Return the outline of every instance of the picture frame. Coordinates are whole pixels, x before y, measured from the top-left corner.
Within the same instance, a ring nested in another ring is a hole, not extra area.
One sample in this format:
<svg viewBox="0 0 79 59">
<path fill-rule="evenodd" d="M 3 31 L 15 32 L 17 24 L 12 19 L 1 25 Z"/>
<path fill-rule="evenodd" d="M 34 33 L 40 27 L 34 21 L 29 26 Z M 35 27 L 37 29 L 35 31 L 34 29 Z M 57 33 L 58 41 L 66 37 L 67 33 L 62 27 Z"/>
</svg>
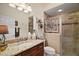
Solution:
<svg viewBox="0 0 79 59">
<path fill-rule="evenodd" d="M 44 20 L 44 29 L 45 33 L 58 33 L 59 31 L 59 18 L 57 17 L 51 17 Z"/>
</svg>

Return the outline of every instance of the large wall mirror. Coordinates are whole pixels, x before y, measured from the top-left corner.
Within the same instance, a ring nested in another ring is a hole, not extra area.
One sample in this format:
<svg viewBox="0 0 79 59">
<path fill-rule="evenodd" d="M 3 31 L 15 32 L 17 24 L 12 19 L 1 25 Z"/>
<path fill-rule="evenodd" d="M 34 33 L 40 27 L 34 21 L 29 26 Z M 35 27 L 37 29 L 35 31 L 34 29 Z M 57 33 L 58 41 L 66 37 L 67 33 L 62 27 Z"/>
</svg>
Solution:
<svg viewBox="0 0 79 59">
<path fill-rule="evenodd" d="M 0 25 L 7 25 L 8 27 L 8 32 L 10 33 L 6 34 L 5 35 L 5 36 L 7 40 L 11 38 L 15 38 L 15 20 L 9 17 L 5 16 L 0 16 Z M 0 36 L 1 36 L 1 35 L 0 34 Z"/>
<path fill-rule="evenodd" d="M 28 30 L 31 34 L 35 33 L 37 37 L 38 38 L 42 38 L 43 36 L 43 24 L 42 20 L 37 18 L 38 17 L 32 16 L 31 17 L 30 15 L 29 20 L 28 26 L 29 24 L 28 28 L 29 26 Z"/>
</svg>

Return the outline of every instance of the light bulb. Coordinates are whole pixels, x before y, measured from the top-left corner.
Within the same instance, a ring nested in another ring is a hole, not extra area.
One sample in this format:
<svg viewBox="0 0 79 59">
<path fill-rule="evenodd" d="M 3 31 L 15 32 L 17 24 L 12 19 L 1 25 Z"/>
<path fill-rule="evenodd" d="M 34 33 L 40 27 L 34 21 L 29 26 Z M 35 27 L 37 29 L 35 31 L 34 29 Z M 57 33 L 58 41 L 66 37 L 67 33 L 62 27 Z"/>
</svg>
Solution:
<svg viewBox="0 0 79 59">
<path fill-rule="evenodd" d="M 21 7 L 17 7 L 18 10 L 22 11 L 24 9 Z"/>
<path fill-rule="evenodd" d="M 28 13 L 28 10 L 24 10 L 25 13 Z"/>
<path fill-rule="evenodd" d="M 60 9 L 59 8 L 58 12 L 62 12 L 64 10 Z"/>
<path fill-rule="evenodd" d="M 18 6 L 25 8 L 26 7 L 25 4 L 21 4 Z"/>
<path fill-rule="evenodd" d="M 28 11 L 30 11 L 31 13 L 32 10 L 30 5 L 27 7 Z"/>
<path fill-rule="evenodd" d="M 16 5 L 11 3 L 10 2 L 9 6 L 15 8 L 16 8 Z"/>
</svg>

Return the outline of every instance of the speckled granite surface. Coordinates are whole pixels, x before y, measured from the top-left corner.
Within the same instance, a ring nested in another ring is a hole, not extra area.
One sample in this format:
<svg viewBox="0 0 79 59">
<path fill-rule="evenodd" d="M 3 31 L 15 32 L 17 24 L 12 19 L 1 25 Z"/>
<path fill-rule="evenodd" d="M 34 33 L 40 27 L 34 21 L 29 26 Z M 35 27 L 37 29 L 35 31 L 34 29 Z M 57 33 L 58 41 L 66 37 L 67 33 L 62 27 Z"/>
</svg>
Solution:
<svg viewBox="0 0 79 59">
<path fill-rule="evenodd" d="M 36 45 L 40 44 L 41 43 L 45 41 L 43 40 L 27 40 L 25 41 L 21 41 L 16 43 L 8 44 L 8 46 L 5 51 L 1 52 L 0 55 L 1 56 L 13 56 L 21 52 L 29 49 Z"/>
</svg>

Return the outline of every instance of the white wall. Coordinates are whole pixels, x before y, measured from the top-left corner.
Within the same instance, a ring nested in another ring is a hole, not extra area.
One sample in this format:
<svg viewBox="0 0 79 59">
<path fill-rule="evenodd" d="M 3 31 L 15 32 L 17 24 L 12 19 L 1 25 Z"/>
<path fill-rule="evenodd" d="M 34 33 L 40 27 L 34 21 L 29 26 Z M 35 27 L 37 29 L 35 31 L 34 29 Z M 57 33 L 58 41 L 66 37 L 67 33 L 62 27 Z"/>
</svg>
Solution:
<svg viewBox="0 0 79 59">
<path fill-rule="evenodd" d="M 61 41 L 60 43 L 61 37 L 60 39 L 61 33 L 61 26 L 59 26 L 59 32 L 57 33 L 45 33 L 45 36 L 48 42 L 48 45 L 56 50 L 57 53 L 60 53 L 61 51 Z M 56 3 L 54 4 L 48 4 L 45 9 L 47 10 L 51 8 L 53 8 L 57 6 L 61 5 L 61 3 Z M 59 20 L 61 21 L 60 17 L 62 16 L 59 16 Z M 59 23 L 61 23 L 60 21 Z"/>
</svg>

